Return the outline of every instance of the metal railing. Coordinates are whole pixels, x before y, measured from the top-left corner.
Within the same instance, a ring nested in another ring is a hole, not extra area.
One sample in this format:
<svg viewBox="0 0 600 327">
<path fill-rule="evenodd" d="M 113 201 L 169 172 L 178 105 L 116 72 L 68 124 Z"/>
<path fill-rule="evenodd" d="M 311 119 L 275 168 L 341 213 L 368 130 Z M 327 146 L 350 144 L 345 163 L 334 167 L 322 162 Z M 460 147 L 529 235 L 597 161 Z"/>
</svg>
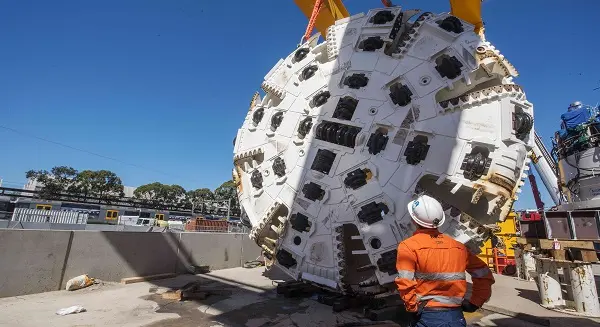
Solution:
<svg viewBox="0 0 600 327">
<path fill-rule="evenodd" d="M 89 216 L 87 213 L 82 213 L 70 211 L 47 210 L 39 209 L 20 208 L 16 208 L 13 213 L 11 221 L 31 222 L 46 223 L 82 224 L 86 224 Z"/>
<path fill-rule="evenodd" d="M 248 227 L 240 223 L 225 221 L 215 221 L 205 220 L 200 224 L 196 224 L 192 223 L 185 226 L 185 231 L 190 232 L 218 233 L 236 233 L 247 234 L 251 231 Z"/>
</svg>

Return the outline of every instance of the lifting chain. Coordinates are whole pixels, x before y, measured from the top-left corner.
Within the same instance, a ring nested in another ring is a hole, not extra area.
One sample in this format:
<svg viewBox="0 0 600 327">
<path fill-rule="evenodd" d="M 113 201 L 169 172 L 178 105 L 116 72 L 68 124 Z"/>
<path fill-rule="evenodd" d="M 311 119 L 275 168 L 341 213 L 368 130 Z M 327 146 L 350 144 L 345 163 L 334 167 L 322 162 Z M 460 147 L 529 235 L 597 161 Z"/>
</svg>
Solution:
<svg viewBox="0 0 600 327">
<path fill-rule="evenodd" d="M 314 28 L 315 23 L 319 13 L 322 9 L 324 0 L 316 0 L 307 26 L 306 31 L 303 37 L 302 38 L 301 43 L 303 43 L 307 41 L 310 37 Z M 381 0 L 383 6 L 388 7 L 392 7 L 393 5 L 391 0 Z"/>
<path fill-rule="evenodd" d="M 306 31 L 302 39 L 302 43 L 306 42 L 310 37 L 314 28 L 314 26 L 316 22 L 317 17 L 323 5 L 323 0 L 316 0 L 307 27 Z"/>
</svg>

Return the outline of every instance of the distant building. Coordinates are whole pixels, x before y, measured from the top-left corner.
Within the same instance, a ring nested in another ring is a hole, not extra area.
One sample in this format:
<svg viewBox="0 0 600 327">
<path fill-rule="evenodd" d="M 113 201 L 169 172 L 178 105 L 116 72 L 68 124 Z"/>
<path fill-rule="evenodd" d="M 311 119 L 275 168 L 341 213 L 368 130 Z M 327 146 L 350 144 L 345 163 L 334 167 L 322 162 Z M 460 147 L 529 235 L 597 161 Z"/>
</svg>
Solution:
<svg viewBox="0 0 600 327">
<path fill-rule="evenodd" d="M 128 186 L 124 186 L 123 192 L 124 192 L 126 198 L 130 198 L 134 196 L 134 192 L 137 187 Z"/>
<path fill-rule="evenodd" d="M 34 178 L 29 178 L 23 188 L 23 189 L 28 190 L 35 191 L 39 191 L 43 186 L 43 184 L 39 182 Z"/>
<path fill-rule="evenodd" d="M 43 184 L 38 181 L 34 178 L 28 178 L 26 183 L 23 188 L 25 190 L 36 191 L 40 191 L 43 186 Z M 31 196 L 35 195 L 33 193 L 21 192 L 21 195 L 26 196 Z"/>
</svg>

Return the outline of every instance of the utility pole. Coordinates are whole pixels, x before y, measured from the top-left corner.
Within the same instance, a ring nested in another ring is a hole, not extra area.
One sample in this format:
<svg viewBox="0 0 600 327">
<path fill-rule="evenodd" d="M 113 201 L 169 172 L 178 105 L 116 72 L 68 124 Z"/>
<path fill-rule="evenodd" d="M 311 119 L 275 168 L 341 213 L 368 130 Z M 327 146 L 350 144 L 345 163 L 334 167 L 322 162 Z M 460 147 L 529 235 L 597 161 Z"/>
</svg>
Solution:
<svg viewBox="0 0 600 327">
<path fill-rule="evenodd" d="M 227 221 L 231 220 L 230 219 L 230 212 L 231 202 L 231 198 L 229 198 L 228 201 L 228 206 L 227 217 Z"/>
</svg>

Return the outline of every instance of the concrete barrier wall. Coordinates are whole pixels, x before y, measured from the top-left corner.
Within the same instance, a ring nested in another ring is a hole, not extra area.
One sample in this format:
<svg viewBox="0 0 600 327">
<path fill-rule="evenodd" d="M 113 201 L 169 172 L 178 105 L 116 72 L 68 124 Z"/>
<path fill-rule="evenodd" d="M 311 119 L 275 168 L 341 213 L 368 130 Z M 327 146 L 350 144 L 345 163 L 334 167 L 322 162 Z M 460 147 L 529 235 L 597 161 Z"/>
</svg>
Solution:
<svg viewBox="0 0 600 327">
<path fill-rule="evenodd" d="M 62 283 L 61 287 L 65 286 L 67 279 L 83 274 L 87 274 L 92 277 L 108 281 L 119 281 L 122 277 L 143 276 L 175 272 L 178 258 L 178 234 L 170 233 L 154 233 L 86 231 L 78 231 L 74 233 L 65 271 L 65 279 Z"/>
<path fill-rule="evenodd" d="M 241 258 L 242 253 L 241 248 L 242 234 L 227 234 L 223 233 L 219 234 L 207 234 L 206 237 L 200 238 L 195 237 L 194 233 L 180 233 L 181 239 L 182 260 L 179 262 L 185 266 L 195 262 L 195 265 L 208 265 L 217 269 L 222 269 L 233 266 L 238 266 L 242 265 Z M 181 272 L 185 271 L 185 267 L 179 266 L 178 268 Z"/>
<path fill-rule="evenodd" d="M 15 296 L 64 289 L 65 284 L 70 278 L 83 274 L 106 281 L 119 281 L 123 278 L 168 273 L 186 273 L 191 265 L 201 266 L 208 265 L 214 270 L 241 266 L 244 262 L 255 260 L 260 254 L 260 248 L 244 234 L 210 233 L 159 233 L 116 231 L 87 231 L 82 230 L 68 231 L 45 230 L 0 229 L 0 297 Z"/>
<path fill-rule="evenodd" d="M 0 220 L 0 229 L 4 228 L 11 229 L 58 230 L 80 230 L 103 231 L 124 231 L 153 232 L 162 232 L 168 229 L 165 227 L 138 226 L 120 225 L 96 224 L 73 224 L 51 223 L 23 222 L 6 220 Z M 174 232 L 180 232 L 179 230 Z"/>
<path fill-rule="evenodd" d="M 67 231 L 17 230 L 0 230 L 0 297 L 12 296 L 57 290 L 62 273 L 68 247 L 70 242 L 71 232 Z"/>
<path fill-rule="evenodd" d="M 260 253 L 260 248 L 245 234 L 211 233 L 202 238 L 196 237 L 197 233 L 184 233 L 180 233 L 181 239 L 180 258 L 178 272 L 184 272 L 190 262 L 195 262 L 195 265 L 207 265 L 214 269 L 223 269 L 233 267 L 237 267 L 248 261 L 255 260 Z"/>
<path fill-rule="evenodd" d="M 242 245 L 242 261 L 243 263 L 256 260 L 261 254 L 261 249 L 247 234 L 243 234 Z"/>
</svg>

